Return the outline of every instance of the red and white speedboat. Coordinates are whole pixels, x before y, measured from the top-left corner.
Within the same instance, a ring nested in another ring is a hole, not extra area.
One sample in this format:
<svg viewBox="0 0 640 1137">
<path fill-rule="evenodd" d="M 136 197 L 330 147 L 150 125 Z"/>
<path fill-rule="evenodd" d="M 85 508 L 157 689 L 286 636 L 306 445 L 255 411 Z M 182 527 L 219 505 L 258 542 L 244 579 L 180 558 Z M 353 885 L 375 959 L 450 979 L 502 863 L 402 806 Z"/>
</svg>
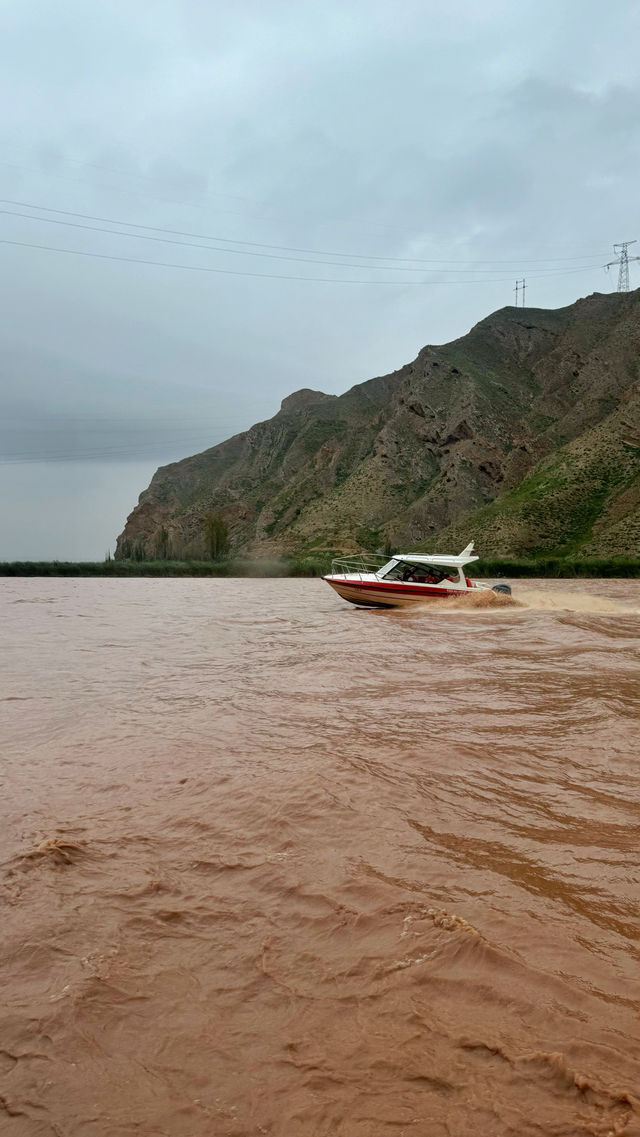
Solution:
<svg viewBox="0 0 640 1137">
<path fill-rule="evenodd" d="M 473 552 L 473 541 L 458 555 L 396 554 L 390 559 L 378 558 L 385 563 L 377 565 L 371 556 L 338 558 L 332 562 L 332 573 L 323 578 L 342 598 L 356 605 L 371 607 L 389 607 L 406 606 L 427 600 L 468 595 L 471 590 L 492 590 L 492 585 L 470 579 L 465 572 L 466 565 L 479 559 Z M 493 591 L 511 593 L 510 586 L 504 582 L 493 586 Z"/>
</svg>

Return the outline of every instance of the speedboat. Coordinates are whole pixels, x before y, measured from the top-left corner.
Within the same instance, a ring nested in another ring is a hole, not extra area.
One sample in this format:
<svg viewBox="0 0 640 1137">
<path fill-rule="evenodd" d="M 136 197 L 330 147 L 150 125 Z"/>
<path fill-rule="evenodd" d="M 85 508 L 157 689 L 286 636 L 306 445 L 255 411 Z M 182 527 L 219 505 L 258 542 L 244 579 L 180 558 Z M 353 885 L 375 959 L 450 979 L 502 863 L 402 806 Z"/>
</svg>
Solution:
<svg viewBox="0 0 640 1137">
<path fill-rule="evenodd" d="M 332 562 L 332 573 L 322 577 L 343 599 L 360 606 L 389 608 L 411 605 L 425 600 L 449 598 L 468 595 L 472 591 L 482 590 L 510 594 L 510 586 L 502 582 L 492 586 L 469 578 L 466 574 L 466 566 L 480 558 L 472 552 L 475 543 L 471 542 L 459 555 L 404 554 L 399 552 L 388 559 L 366 555 L 338 558 Z"/>
</svg>

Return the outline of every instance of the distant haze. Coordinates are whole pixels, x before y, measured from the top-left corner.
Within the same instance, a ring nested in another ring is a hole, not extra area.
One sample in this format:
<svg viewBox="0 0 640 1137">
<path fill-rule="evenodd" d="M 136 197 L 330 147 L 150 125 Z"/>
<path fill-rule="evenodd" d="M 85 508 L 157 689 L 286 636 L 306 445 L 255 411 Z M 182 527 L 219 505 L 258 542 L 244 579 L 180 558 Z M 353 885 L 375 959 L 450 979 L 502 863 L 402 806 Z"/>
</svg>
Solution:
<svg viewBox="0 0 640 1137">
<path fill-rule="evenodd" d="M 628 0 L 605 6 L 592 0 L 531 0 L 516 5 L 498 0 L 405 0 L 239 1 L 235 6 L 166 0 L 89 4 L 76 0 L 9 0 L 3 6 L 0 141 L 0 236 L 4 282 L 0 319 L 0 558 L 103 558 L 157 466 L 207 447 L 275 413 L 283 396 L 303 386 L 335 392 L 403 365 L 425 344 L 452 340 L 494 309 L 514 302 L 514 281 L 526 278 L 528 304 L 556 308 L 588 293 L 616 288 L 617 270 L 604 274 L 615 242 L 640 238 L 637 202 L 640 6 Z M 632 288 L 640 274 L 631 264 Z"/>
</svg>

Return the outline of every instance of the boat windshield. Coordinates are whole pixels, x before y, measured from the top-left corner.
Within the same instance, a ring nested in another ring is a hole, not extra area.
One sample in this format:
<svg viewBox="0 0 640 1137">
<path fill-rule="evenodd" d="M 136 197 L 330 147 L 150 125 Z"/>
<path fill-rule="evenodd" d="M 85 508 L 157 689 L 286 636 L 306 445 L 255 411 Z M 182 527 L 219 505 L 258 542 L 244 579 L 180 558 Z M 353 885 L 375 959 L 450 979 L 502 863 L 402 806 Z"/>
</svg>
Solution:
<svg viewBox="0 0 640 1137">
<path fill-rule="evenodd" d="M 438 566 L 427 564 L 404 562 L 400 561 L 395 563 L 388 573 L 384 573 L 384 580 L 407 582 L 435 584 L 457 581 L 459 577 L 457 568 L 446 566 Z"/>
</svg>

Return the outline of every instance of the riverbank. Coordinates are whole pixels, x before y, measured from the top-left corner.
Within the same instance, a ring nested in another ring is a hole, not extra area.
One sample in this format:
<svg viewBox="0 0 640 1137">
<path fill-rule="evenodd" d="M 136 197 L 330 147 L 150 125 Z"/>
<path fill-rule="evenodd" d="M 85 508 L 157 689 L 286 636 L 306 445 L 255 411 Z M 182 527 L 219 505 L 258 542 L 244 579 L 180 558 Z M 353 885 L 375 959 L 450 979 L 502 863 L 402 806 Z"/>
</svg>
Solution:
<svg viewBox="0 0 640 1137">
<path fill-rule="evenodd" d="M 101 562 L 71 562 L 61 561 L 39 562 L 0 562 L 0 576 L 25 577 L 39 576 L 86 577 L 104 576 L 111 577 L 319 577 L 330 570 L 330 561 L 317 558 L 303 559 L 267 559 L 253 560 L 238 558 L 231 558 L 218 561 L 159 561 L 108 560 Z"/>
<path fill-rule="evenodd" d="M 139 561 L 109 560 L 100 562 L 22 561 L 0 563 L 0 576 L 13 577 L 93 577 L 97 576 L 118 577 L 319 577 L 331 571 L 331 558 L 307 557 L 251 560 L 240 558 L 231 558 L 219 561 Z M 509 558 L 493 558 L 480 561 L 473 576 L 489 578 L 502 577 L 591 578 L 640 578 L 640 558 L 569 558 L 549 557 L 536 560 Z"/>
</svg>

